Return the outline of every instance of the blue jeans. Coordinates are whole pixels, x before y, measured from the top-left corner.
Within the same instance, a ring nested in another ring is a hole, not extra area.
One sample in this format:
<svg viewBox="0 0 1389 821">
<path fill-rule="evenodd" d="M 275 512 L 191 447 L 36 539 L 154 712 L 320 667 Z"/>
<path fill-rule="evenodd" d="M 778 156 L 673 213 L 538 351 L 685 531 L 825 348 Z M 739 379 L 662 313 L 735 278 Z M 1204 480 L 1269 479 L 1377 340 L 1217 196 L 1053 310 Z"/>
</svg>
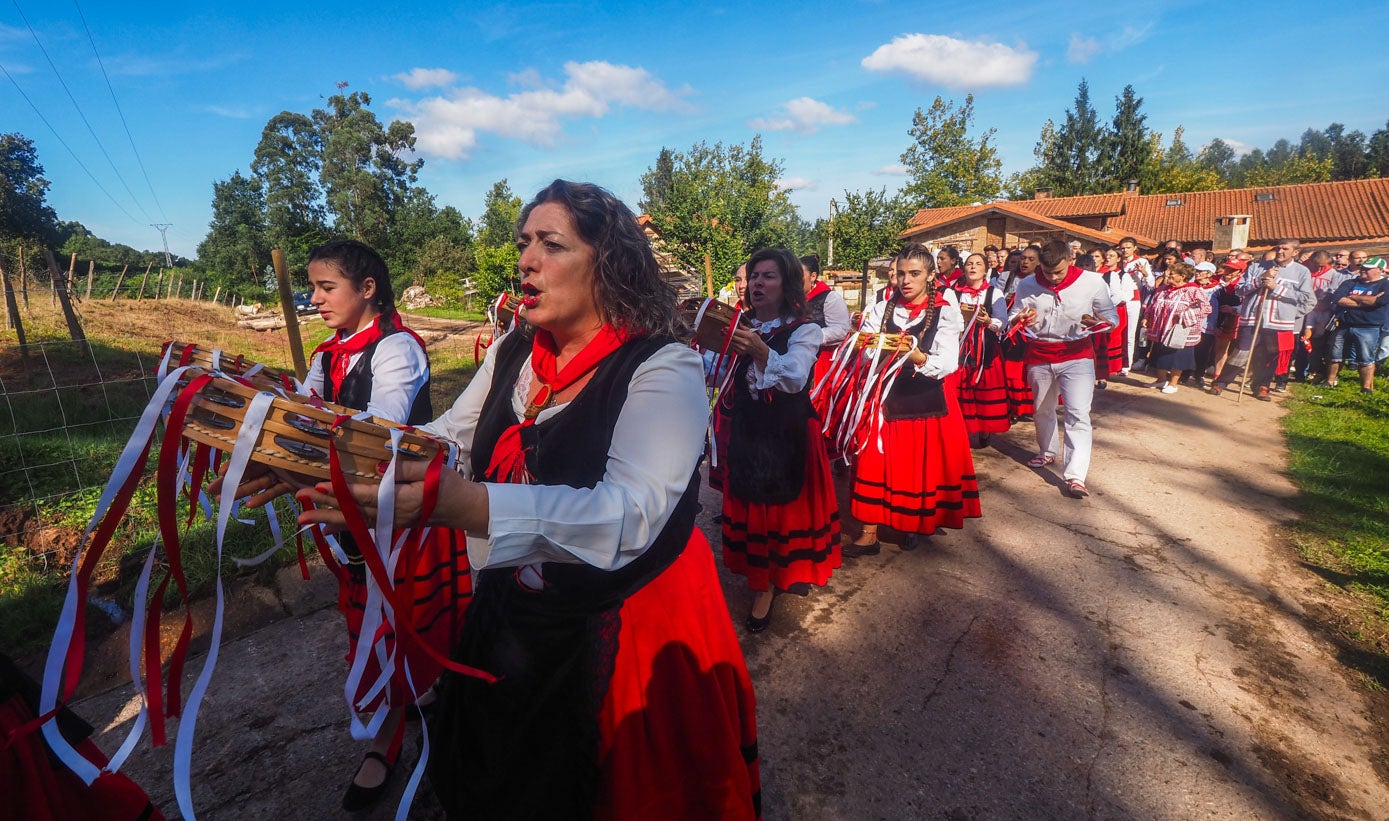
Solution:
<svg viewBox="0 0 1389 821">
<path fill-rule="evenodd" d="M 1339 364 L 1348 358 L 1357 366 L 1372 365 L 1377 361 L 1380 345 L 1381 328 L 1371 326 L 1344 326 L 1336 331 L 1330 347 L 1329 360 Z"/>
</svg>

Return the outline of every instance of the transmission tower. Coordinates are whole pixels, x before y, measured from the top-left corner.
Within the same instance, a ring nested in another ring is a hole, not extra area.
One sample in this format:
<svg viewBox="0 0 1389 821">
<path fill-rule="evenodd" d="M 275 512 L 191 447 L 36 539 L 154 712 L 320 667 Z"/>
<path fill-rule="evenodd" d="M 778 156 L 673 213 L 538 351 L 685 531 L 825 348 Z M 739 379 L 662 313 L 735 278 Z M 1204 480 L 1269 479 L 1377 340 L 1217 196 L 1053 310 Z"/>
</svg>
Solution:
<svg viewBox="0 0 1389 821">
<path fill-rule="evenodd" d="M 166 262 L 166 267 L 173 268 L 172 260 L 167 241 L 167 231 L 173 224 L 152 224 L 150 225 L 160 231 L 162 237 Z"/>
</svg>

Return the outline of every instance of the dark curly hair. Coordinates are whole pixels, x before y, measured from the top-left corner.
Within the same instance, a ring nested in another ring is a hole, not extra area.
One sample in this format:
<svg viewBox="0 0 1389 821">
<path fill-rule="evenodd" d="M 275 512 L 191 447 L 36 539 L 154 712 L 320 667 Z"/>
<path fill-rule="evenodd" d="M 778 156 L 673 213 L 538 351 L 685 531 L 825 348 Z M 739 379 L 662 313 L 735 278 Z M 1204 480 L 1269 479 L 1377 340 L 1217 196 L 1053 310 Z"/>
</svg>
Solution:
<svg viewBox="0 0 1389 821">
<path fill-rule="evenodd" d="M 368 279 L 375 281 L 375 292 L 372 303 L 383 314 L 388 313 L 395 308 L 393 288 L 386 264 L 379 254 L 367 244 L 353 239 L 335 239 L 310 249 L 308 262 L 320 261 L 334 265 L 359 291 Z"/>
<path fill-rule="evenodd" d="M 770 260 L 775 262 L 782 281 L 783 301 L 783 316 L 797 320 L 805 318 L 807 307 L 804 288 L 804 270 L 800 260 L 788 250 L 780 248 L 764 248 L 755 252 L 747 261 L 747 269 L 750 274 L 758 263 Z"/>
<path fill-rule="evenodd" d="M 594 249 L 594 297 L 603 320 L 616 329 L 638 336 L 663 334 L 676 335 L 683 327 L 678 317 L 675 289 L 662 275 L 649 241 L 637 221 L 636 215 L 610 192 L 594 184 L 556 180 L 540 191 L 522 210 L 514 231 L 518 236 L 533 209 L 541 204 L 553 202 L 564 206 L 573 220 L 580 237 Z"/>
</svg>

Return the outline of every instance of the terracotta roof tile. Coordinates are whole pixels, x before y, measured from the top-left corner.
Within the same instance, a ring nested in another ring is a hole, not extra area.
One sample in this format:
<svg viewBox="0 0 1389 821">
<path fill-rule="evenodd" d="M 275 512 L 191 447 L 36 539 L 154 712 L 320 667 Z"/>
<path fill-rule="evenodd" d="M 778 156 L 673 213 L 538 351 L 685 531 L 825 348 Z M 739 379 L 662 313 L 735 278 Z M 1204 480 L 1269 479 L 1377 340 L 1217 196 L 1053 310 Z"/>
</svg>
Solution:
<svg viewBox="0 0 1389 821">
<path fill-rule="evenodd" d="M 1116 216 L 1124 212 L 1125 200 L 1134 198 L 1133 194 L 1115 193 L 1067 197 L 1037 199 L 1025 201 L 1029 210 L 1046 216 L 1064 218 L 1072 218 L 1096 216 Z"/>
<path fill-rule="evenodd" d="M 1120 231 L 1112 227 L 1104 230 L 1094 229 L 1038 213 L 1030 207 L 1035 201 L 1000 201 L 981 205 L 934 209 L 924 209 L 915 215 L 909 227 L 898 235 L 905 238 L 940 226 L 970 218 L 989 211 L 1003 212 L 1051 228 L 1059 229 L 1109 245 L 1117 244 L 1122 237 L 1131 234 L 1143 247 L 1153 247 L 1158 243 L 1151 237 L 1132 231 Z"/>
</svg>

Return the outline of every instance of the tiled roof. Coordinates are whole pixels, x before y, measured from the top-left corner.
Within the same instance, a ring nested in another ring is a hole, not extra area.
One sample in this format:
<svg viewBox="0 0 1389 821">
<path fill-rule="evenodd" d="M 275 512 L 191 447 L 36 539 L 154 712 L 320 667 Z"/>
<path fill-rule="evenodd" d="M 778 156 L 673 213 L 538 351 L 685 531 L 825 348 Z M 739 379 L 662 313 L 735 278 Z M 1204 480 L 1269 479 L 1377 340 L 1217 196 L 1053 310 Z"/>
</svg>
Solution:
<svg viewBox="0 0 1389 821">
<path fill-rule="evenodd" d="M 1000 212 L 1041 225 L 1091 239 L 1109 245 L 1117 244 L 1123 236 L 1132 235 L 1143 247 L 1153 247 L 1158 243 L 1148 236 L 1129 231 L 1122 231 L 1111 228 L 1103 230 L 1094 229 L 1041 214 L 1030 208 L 1035 201 L 1010 201 L 1003 200 L 986 204 L 936 209 L 923 209 L 914 216 L 909 227 L 899 235 L 906 238 L 940 226 L 979 216 L 987 212 Z"/>
<path fill-rule="evenodd" d="M 1097 216 L 1116 216 L 1123 213 L 1126 200 L 1134 198 L 1135 194 L 1115 193 L 1067 197 L 1037 199 L 1026 201 L 1029 210 L 1046 216 L 1062 218 L 1075 218 Z"/>
<path fill-rule="evenodd" d="M 1135 195 L 1123 193 L 997 202 L 986 205 L 923 209 L 913 216 L 904 235 L 953 222 L 989 208 L 1062 220 L 1106 215 L 1108 230 L 1098 231 L 1072 226 L 1076 233 L 1112 241 L 1109 236 L 1133 235 L 1145 248 L 1169 238 L 1193 244 L 1211 241 L 1216 217 L 1241 214 L 1252 216 L 1249 247 L 1268 247 L 1281 238 L 1297 238 L 1304 243 L 1375 242 L 1389 235 L 1389 179 L 1361 180 L 1170 194 Z"/>
<path fill-rule="evenodd" d="M 1117 228 L 1141 230 L 1159 237 L 1201 242 L 1210 239 L 1216 217 L 1241 214 L 1251 215 L 1250 246 L 1273 245 L 1279 238 L 1295 238 L 1305 242 L 1362 240 L 1389 235 L 1389 179 L 1362 180 L 1130 197 L 1123 215 L 1111 219 L 1109 224 Z M 1272 194 L 1272 200 L 1258 201 L 1259 194 Z M 1181 205 L 1167 206 L 1168 199 L 1180 200 Z"/>
</svg>

